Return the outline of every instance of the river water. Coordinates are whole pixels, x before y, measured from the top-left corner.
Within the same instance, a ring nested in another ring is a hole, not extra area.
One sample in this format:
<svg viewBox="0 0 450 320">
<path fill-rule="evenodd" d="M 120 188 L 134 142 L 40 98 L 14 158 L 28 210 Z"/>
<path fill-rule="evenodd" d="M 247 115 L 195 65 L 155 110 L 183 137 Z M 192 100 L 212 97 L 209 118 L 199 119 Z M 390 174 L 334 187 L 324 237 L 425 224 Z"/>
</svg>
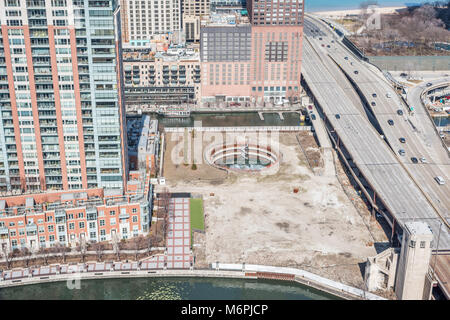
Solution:
<svg viewBox="0 0 450 320">
<path fill-rule="evenodd" d="M 241 113 L 227 113 L 222 115 L 215 113 L 195 113 L 186 118 L 168 118 L 152 113 L 148 114 L 153 118 L 157 116 L 160 126 L 165 127 L 191 127 L 197 123 L 204 127 L 231 127 L 254 126 L 292 126 L 309 125 L 309 123 L 300 122 L 300 116 L 298 113 L 288 112 L 283 112 L 284 121 L 280 117 L 277 113 L 264 113 L 262 121 L 257 112 L 243 112 Z"/>
<path fill-rule="evenodd" d="M 66 282 L 58 282 L 37 284 L 13 287 L 0 289 L 0 300 L 10 299 L 17 300 L 78 300 L 82 299 L 93 300 L 221 300 L 250 300 L 335 300 L 340 298 L 293 282 L 268 280 L 209 278 L 122 278 L 115 279 L 82 280 L 80 289 L 68 290 Z"/>
</svg>

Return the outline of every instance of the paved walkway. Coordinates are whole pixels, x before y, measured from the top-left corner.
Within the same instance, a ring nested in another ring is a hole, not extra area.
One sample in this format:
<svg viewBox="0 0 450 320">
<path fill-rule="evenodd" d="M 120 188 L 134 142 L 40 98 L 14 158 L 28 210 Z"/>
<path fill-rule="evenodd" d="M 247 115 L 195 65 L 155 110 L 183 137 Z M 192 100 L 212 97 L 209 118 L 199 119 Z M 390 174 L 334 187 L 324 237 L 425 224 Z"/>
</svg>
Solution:
<svg viewBox="0 0 450 320">
<path fill-rule="evenodd" d="M 189 198 L 172 198 L 169 207 L 169 225 L 167 239 L 167 268 L 190 268 L 193 260 L 193 256 L 191 251 L 190 222 L 190 205 Z"/>
</svg>

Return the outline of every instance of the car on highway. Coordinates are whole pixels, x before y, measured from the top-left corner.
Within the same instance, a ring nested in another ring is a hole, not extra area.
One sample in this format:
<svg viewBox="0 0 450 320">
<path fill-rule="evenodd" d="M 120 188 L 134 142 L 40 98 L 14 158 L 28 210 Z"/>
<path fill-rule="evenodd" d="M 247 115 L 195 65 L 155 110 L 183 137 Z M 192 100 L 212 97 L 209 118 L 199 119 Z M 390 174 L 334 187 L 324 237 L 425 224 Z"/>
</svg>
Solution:
<svg viewBox="0 0 450 320">
<path fill-rule="evenodd" d="M 400 110 L 397 110 L 398 115 L 401 115 L 399 116 L 403 115 L 403 111 L 399 109 Z"/>
<path fill-rule="evenodd" d="M 241 104 L 236 102 L 232 102 L 231 101 L 230 106 L 241 106 Z"/>
<path fill-rule="evenodd" d="M 331 39 L 331 43 L 334 43 L 336 41 L 332 40 Z"/>
<path fill-rule="evenodd" d="M 319 40 L 322 40 L 322 37 L 319 37 Z"/>
<path fill-rule="evenodd" d="M 387 98 L 391 98 L 393 96 L 389 93 L 387 93 L 386 96 Z"/>
<path fill-rule="evenodd" d="M 348 60 L 349 58 L 347 56 L 343 59 Z"/>
<path fill-rule="evenodd" d="M 376 93 L 372 93 L 372 97 L 376 98 L 377 96 L 377 94 Z"/>
<path fill-rule="evenodd" d="M 308 108 L 310 110 L 314 109 L 313 108 L 312 105 L 309 105 Z"/>
<path fill-rule="evenodd" d="M 327 45 L 327 48 L 330 48 L 330 45 Z"/>
<path fill-rule="evenodd" d="M 390 119 L 389 118 L 388 123 L 389 125 L 393 126 L 394 125 L 394 121 Z"/>
<path fill-rule="evenodd" d="M 335 115 L 336 119 L 340 119 L 340 115 L 338 114 Z"/>
<path fill-rule="evenodd" d="M 376 106 L 376 104 L 373 100 L 371 103 L 372 106 Z"/>
<path fill-rule="evenodd" d="M 360 73 L 356 70 L 353 72 L 356 74 Z"/>
<path fill-rule="evenodd" d="M 445 184 L 445 180 L 440 176 L 436 176 L 435 179 L 438 183 L 439 185 L 443 185 Z"/>
<path fill-rule="evenodd" d="M 313 114 L 311 114 L 311 120 L 316 120 L 316 116 Z"/>
<path fill-rule="evenodd" d="M 423 157 L 419 159 L 421 160 L 420 161 L 423 163 L 427 163 L 427 159 Z"/>
<path fill-rule="evenodd" d="M 416 157 L 412 157 L 411 160 L 412 162 L 416 164 L 417 162 L 418 164 L 418 159 Z"/>
<path fill-rule="evenodd" d="M 428 87 L 432 86 L 432 83 L 427 83 L 426 86 Z"/>
<path fill-rule="evenodd" d="M 399 141 L 402 143 L 406 143 L 406 139 L 402 137 L 398 139 L 400 140 Z"/>
<path fill-rule="evenodd" d="M 404 156 L 405 154 L 405 150 L 403 149 L 399 149 L 399 151 L 398 151 L 401 156 Z"/>
<path fill-rule="evenodd" d="M 323 45 L 322 43 L 322 47 L 325 47 L 324 43 Z"/>
<path fill-rule="evenodd" d="M 400 76 L 403 77 L 407 77 L 407 74 L 405 73 L 401 73 Z"/>
</svg>

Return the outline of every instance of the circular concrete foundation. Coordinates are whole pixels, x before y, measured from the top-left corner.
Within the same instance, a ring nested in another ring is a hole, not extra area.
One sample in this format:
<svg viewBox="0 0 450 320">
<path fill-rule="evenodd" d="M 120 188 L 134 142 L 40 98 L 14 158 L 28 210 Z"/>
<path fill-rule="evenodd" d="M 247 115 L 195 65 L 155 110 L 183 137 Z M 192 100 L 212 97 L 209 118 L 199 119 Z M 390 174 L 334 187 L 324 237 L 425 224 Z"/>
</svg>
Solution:
<svg viewBox="0 0 450 320">
<path fill-rule="evenodd" d="M 279 155 L 275 152 L 270 147 L 266 146 L 247 144 L 241 144 L 238 143 L 234 144 L 225 144 L 213 146 L 205 151 L 205 160 L 212 166 L 228 170 L 241 171 L 259 171 L 267 169 L 271 167 L 279 161 Z"/>
</svg>

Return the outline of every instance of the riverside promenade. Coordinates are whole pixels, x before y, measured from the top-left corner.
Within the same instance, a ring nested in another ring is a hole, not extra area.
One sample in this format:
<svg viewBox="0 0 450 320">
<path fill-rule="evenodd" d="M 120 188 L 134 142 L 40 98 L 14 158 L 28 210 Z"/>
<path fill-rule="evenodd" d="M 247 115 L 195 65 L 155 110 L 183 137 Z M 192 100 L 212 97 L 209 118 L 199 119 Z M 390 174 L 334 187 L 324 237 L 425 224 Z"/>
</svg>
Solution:
<svg viewBox="0 0 450 320">
<path fill-rule="evenodd" d="M 78 281 L 91 279 L 157 277 L 202 277 L 256 279 L 270 279 L 296 282 L 345 299 L 354 300 L 385 300 L 384 298 L 357 288 L 352 287 L 311 273 L 300 269 L 257 265 L 212 263 L 209 269 L 195 269 L 191 267 L 187 269 L 168 269 L 152 259 L 150 260 L 123 262 L 91 262 L 65 265 L 57 264 L 32 268 L 25 268 L 2 271 L 0 275 L 0 289 L 13 286 L 51 282 L 67 281 L 68 288 L 75 288 Z"/>
</svg>

